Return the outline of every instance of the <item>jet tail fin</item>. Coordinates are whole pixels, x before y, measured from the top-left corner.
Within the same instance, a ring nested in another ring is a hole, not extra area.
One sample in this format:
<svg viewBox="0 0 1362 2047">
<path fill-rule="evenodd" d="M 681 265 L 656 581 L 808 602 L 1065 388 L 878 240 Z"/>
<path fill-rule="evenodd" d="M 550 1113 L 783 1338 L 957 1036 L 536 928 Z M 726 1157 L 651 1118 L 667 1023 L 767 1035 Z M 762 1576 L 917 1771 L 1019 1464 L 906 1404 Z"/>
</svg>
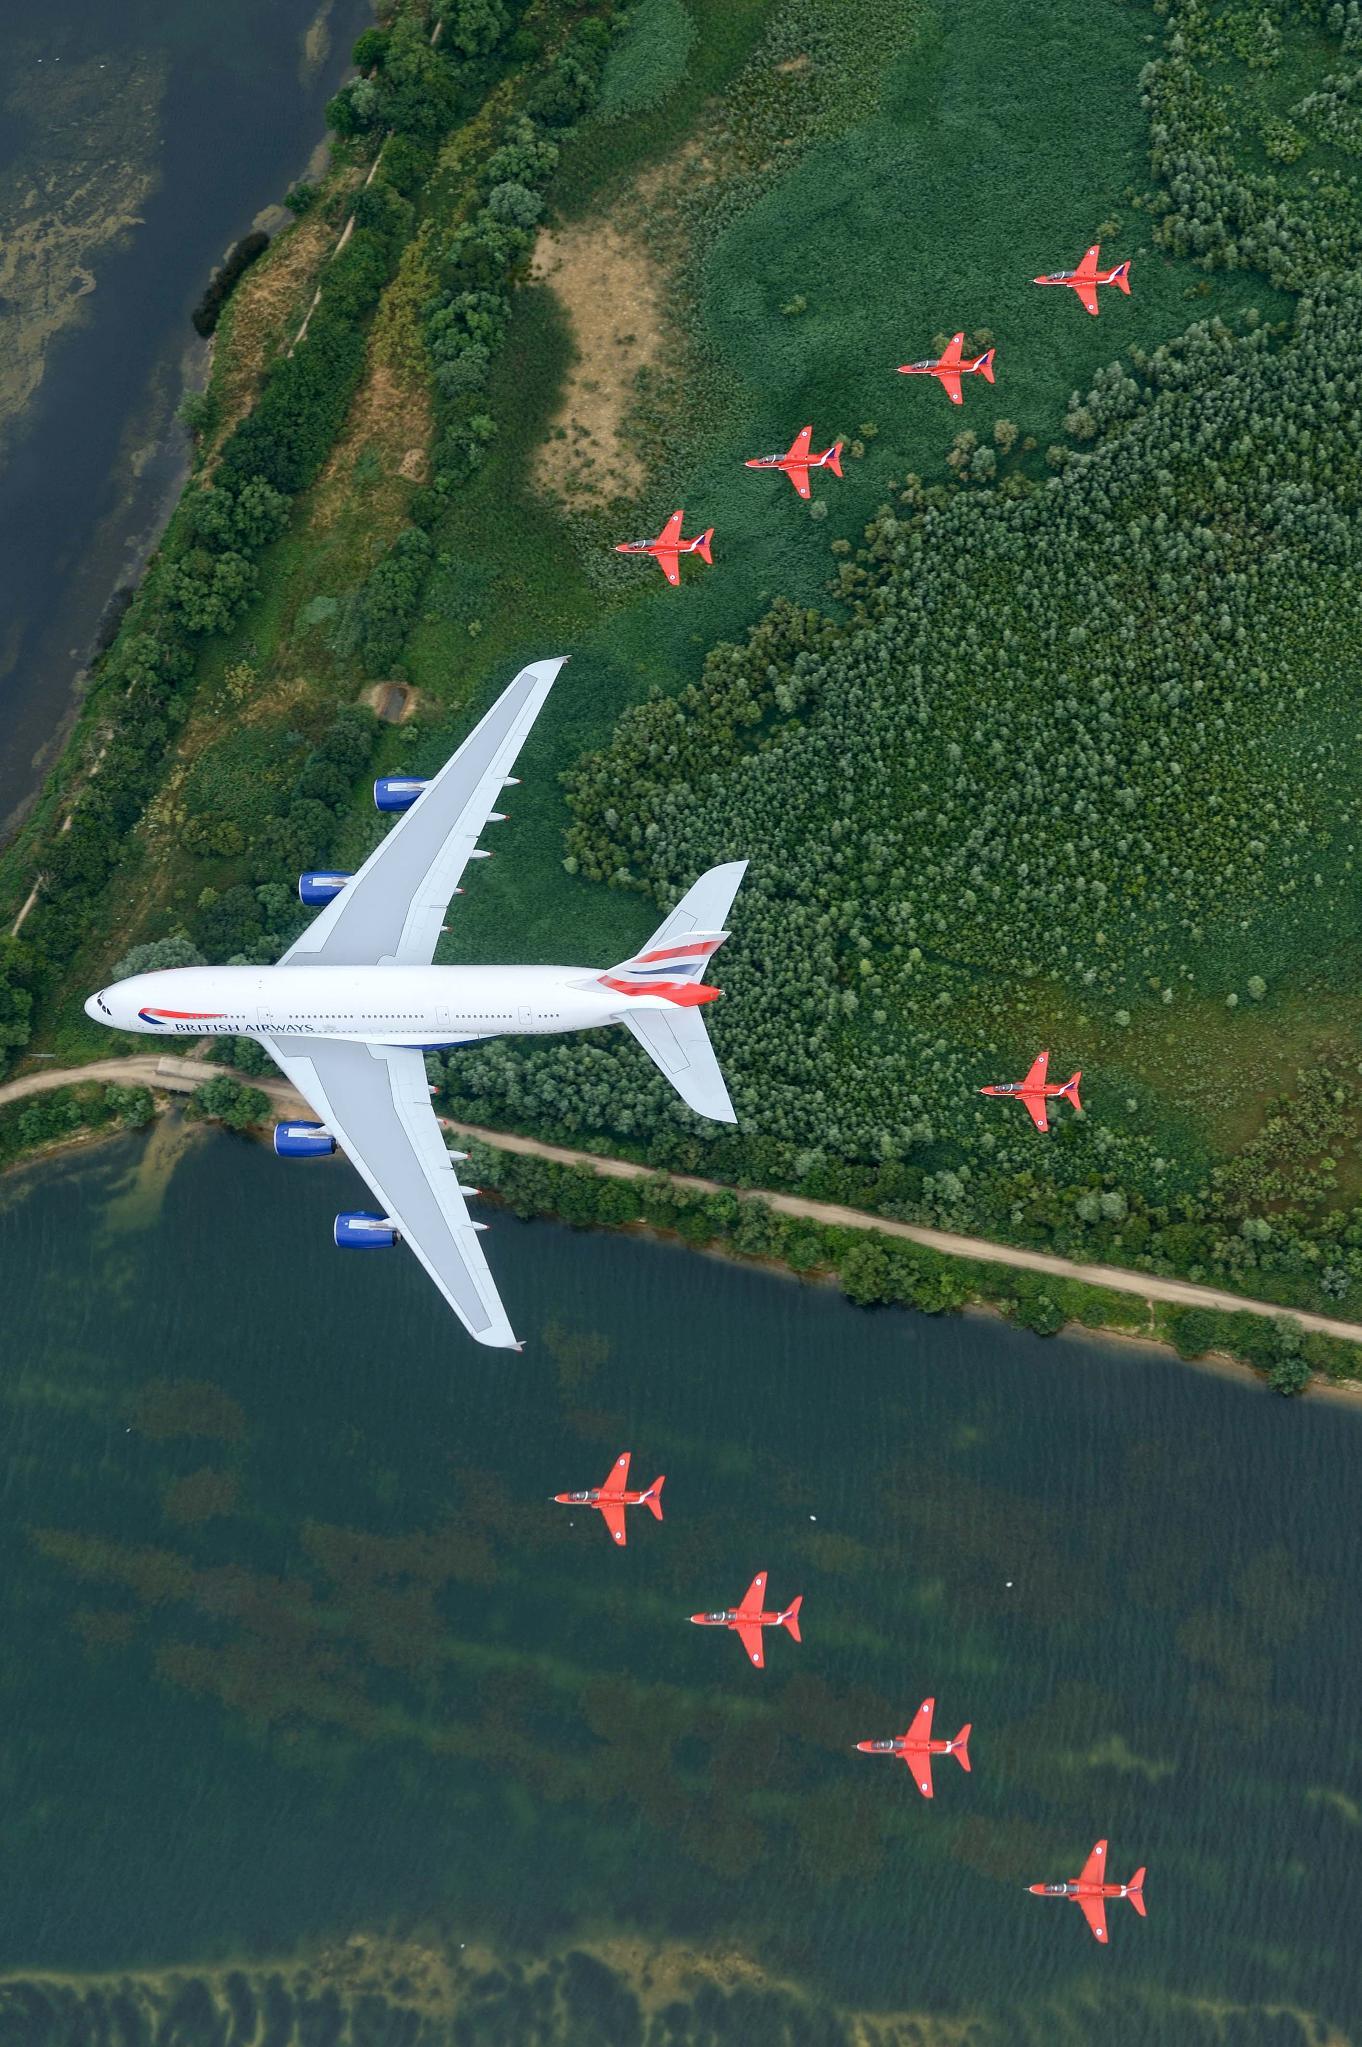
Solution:
<svg viewBox="0 0 1362 2047">
<path fill-rule="evenodd" d="M 644 1494 L 642 1503 L 647 1506 L 655 1519 L 660 1522 L 663 1520 L 661 1501 L 661 1493 L 665 1475 L 658 1477 Z"/>
<path fill-rule="evenodd" d="M 968 1749 L 968 1739 L 972 1729 L 972 1723 L 966 1723 L 956 1736 L 952 1745 L 952 1753 L 966 1773 L 971 1773 L 971 1764 Z"/>
<path fill-rule="evenodd" d="M 714 530 L 711 526 L 701 537 L 695 550 L 706 563 L 712 565 L 711 544 Z"/>
<path fill-rule="evenodd" d="M 797 1643 L 802 1639 L 800 1632 L 798 1617 L 802 1603 L 802 1595 L 798 1595 L 789 1607 L 780 1615 L 779 1624 L 785 1627 Z"/>
<path fill-rule="evenodd" d="M 995 382 L 993 363 L 996 351 L 991 348 L 976 360 L 974 367 L 977 372 L 983 375 L 991 385 Z"/>
<path fill-rule="evenodd" d="M 1147 1870 L 1142 1866 L 1136 1871 L 1129 1884 L 1127 1894 L 1129 1901 L 1140 1916 L 1147 1917 L 1147 1911 L 1143 1896 L 1143 1885 Z"/>
<path fill-rule="evenodd" d="M 1131 265 L 1129 259 L 1115 268 L 1111 276 L 1110 282 L 1118 287 L 1124 295 L 1130 295 L 1130 289 L 1129 274 Z"/>
<path fill-rule="evenodd" d="M 844 443 L 840 441 L 835 444 L 827 461 L 826 465 L 839 479 L 843 474 L 840 461 Z"/>
<path fill-rule="evenodd" d="M 1075 1110 L 1079 1113 L 1083 1113 L 1082 1105 L 1078 1090 L 1078 1085 L 1082 1077 L 1081 1070 L 1076 1072 L 1064 1085 L 1060 1091 L 1065 1098 L 1069 1099 Z"/>
<path fill-rule="evenodd" d="M 629 997 L 663 997 L 667 1006 L 627 1009 L 620 1018 L 691 1109 L 716 1121 L 737 1121 L 698 1007 L 720 992 L 701 983 L 713 955 L 729 934 L 722 928 L 748 863 L 729 862 L 702 875 L 658 928 L 641 952 L 601 977 L 603 984 Z"/>
</svg>

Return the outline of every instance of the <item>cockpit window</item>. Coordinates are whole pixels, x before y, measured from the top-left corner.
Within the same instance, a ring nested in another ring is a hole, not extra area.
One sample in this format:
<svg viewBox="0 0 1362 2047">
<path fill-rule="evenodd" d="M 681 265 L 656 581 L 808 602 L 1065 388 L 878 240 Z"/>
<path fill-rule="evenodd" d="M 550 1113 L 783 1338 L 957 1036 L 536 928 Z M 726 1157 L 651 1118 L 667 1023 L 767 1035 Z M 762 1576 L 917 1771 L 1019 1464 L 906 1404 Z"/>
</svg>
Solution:
<svg viewBox="0 0 1362 2047">
<path fill-rule="evenodd" d="M 111 1018 L 112 1014 L 105 1001 L 103 991 L 100 991 L 95 998 L 98 1006 L 103 1013 Z"/>
</svg>

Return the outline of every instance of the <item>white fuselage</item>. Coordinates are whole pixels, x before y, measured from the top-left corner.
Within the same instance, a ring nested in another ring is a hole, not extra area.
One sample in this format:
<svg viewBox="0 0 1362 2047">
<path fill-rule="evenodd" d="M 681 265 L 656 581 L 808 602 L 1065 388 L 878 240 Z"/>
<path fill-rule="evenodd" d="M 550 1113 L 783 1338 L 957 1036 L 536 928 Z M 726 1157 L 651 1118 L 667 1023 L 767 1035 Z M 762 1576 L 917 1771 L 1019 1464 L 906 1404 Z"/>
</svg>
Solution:
<svg viewBox="0 0 1362 2047">
<path fill-rule="evenodd" d="M 325 1037 L 428 1047 L 502 1034 L 559 1033 L 593 1028 L 619 1021 L 629 1008 L 669 1008 L 664 997 L 625 994 L 601 984 L 598 969 L 544 966 L 389 966 L 234 966 L 173 969 L 139 975 L 100 991 L 85 1004 L 87 1014 L 110 1027 L 157 1036 L 250 1035 L 276 1037 Z"/>
</svg>

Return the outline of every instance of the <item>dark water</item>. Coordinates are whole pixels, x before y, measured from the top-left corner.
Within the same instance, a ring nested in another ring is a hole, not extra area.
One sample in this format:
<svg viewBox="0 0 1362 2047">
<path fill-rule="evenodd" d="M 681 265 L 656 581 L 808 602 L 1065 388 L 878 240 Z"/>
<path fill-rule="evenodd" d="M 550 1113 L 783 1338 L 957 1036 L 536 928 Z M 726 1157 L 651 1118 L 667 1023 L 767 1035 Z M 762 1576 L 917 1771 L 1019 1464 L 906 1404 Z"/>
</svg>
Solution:
<svg viewBox="0 0 1362 2047">
<path fill-rule="evenodd" d="M 402 1254 L 345 1259 L 329 1247 L 330 1216 L 356 1193 L 345 1166 L 282 1166 L 259 1147 L 171 1125 L 0 1183 L 0 1579 L 1 2041 L 94 2038 L 69 2021 L 114 1996 L 82 1976 L 127 1971 L 148 2039 L 213 2040 L 213 2001 L 273 1982 L 356 2027 L 271 2037 L 484 2041 L 1270 2042 L 1359 2037 L 1359 1419 L 1340 1404 L 1293 1403 L 1118 1345 L 1038 1340 L 985 1321 L 858 1313 L 833 1294 L 657 1245 L 495 1217 L 489 1252 L 528 1345 L 522 1358 L 475 1349 Z M 1118 1878 L 1147 1863 L 1149 1920 L 1113 1905 L 1111 1948 L 1096 1950 L 1075 1908 L 1026 1896 L 1026 1882 L 1072 1874 L 1102 1833 Z M 943 1733 L 973 1721 L 974 1774 L 940 1763 L 935 1804 L 919 1802 L 899 1765 L 852 1753 L 857 1738 L 900 1731 L 929 1692 Z M 804 1593 L 804 1645 L 777 1635 L 758 1674 L 730 1637 L 689 1628 L 690 1611 L 733 1601 L 764 1565 L 774 1601 Z M 666 1471 L 666 1525 L 632 1514 L 627 1551 L 547 1495 L 596 1481 L 627 1446 L 640 1484 Z M 166 1969 L 187 1970 L 203 2007 L 170 2025 Z M 455 1972 L 421 1987 L 433 1955 Z"/>
<path fill-rule="evenodd" d="M 355 33 L 372 16 L 364 0 L 196 0 L 51 0 L 43 7 L 0 7 L 0 246 L 0 522 L 0 833 L 32 789 L 71 706 L 74 681 L 111 593 L 134 569 L 175 492 L 185 453 L 172 415 L 189 379 L 202 373 L 206 351 L 189 326 L 189 312 L 225 248 L 302 173 L 322 132 L 322 109 L 344 70 Z"/>
</svg>

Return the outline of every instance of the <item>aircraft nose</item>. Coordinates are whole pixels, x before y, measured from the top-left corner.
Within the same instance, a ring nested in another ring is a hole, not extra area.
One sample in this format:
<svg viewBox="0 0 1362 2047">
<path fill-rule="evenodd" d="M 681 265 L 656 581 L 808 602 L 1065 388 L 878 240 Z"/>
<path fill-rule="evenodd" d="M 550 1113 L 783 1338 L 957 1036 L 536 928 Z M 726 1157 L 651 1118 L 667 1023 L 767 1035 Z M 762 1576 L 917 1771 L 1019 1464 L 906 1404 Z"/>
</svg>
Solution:
<svg viewBox="0 0 1362 2047">
<path fill-rule="evenodd" d="M 96 1005 L 96 998 L 93 994 L 84 1004 L 85 1014 L 92 1020 L 97 1022 L 102 1020 Z"/>
</svg>

